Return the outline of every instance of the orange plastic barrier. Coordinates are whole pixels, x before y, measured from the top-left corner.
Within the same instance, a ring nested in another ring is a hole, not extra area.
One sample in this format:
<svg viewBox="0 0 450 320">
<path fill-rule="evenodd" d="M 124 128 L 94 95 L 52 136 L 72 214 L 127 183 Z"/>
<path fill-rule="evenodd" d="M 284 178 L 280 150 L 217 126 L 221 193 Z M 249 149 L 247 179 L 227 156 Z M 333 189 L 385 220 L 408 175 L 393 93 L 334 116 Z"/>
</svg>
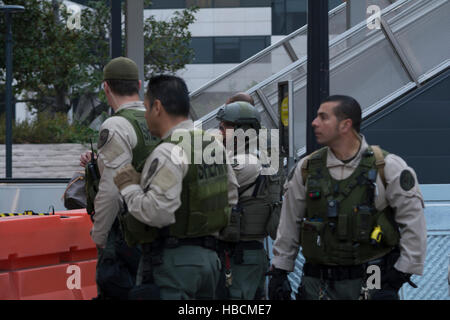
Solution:
<svg viewBox="0 0 450 320">
<path fill-rule="evenodd" d="M 97 290 L 95 282 L 95 272 L 97 252 L 96 247 L 90 236 L 92 225 L 90 218 L 84 209 L 58 212 L 50 216 L 21 216 L 0 218 L 0 238 L 2 242 L 0 249 L 0 299 L 91 299 L 97 295 Z"/>
</svg>

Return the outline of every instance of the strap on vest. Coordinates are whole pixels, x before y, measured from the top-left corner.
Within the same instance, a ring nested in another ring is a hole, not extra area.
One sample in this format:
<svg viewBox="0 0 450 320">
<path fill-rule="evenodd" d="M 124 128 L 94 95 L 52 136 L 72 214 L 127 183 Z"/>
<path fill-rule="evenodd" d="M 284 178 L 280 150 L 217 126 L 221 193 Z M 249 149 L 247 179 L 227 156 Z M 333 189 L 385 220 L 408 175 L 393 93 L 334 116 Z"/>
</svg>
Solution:
<svg viewBox="0 0 450 320">
<path fill-rule="evenodd" d="M 384 186 L 386 187 L 386 180 L 385 176 L 384 171 L 385 164 L 384 157 L 383 153 L 381 149 L 378 145 L 375 145 L 371 146 L 373 152 L 376 160 L 375 163 L 377 170 L 380 175 L 380 177 Z"/>
<path fill-rule="evenodd" d="M 386 186 L 386 180 L 384 172 L 385 162 L 383 153 L 381 149 L 378 145 L 374 145 L 370 146 L 374 154 L 375 159 L 375 163 L 376 167 L 385 188 Z M 301 173 L 304 186 L 306 184 L 306 180 L 308 173 L 308 162 L 311 156 L 323 149 L 319 149 L 307 156 L 303 163 L 302 164 L 301 169 Z"/>
</svg>

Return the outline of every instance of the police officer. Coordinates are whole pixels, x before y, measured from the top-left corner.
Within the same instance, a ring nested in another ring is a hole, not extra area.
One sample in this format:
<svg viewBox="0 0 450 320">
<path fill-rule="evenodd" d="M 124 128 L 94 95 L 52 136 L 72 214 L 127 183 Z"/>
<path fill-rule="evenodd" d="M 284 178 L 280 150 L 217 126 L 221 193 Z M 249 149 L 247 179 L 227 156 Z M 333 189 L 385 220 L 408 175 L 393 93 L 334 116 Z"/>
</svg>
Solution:
<svg viewBox="0 0 450 320">
<path fill-rule="evenodd" d="M 230 206 L 237 203 L 237 182 L 230 165 L 226 163 L 226 158 L 220 163 L 215 162 L 208 164 L 200 158 L 195 158 L 195 152 L 201 152 L 195 144 L 196 140 L 215 144 L 215 151 L 226 157 L 224 146 L 208 138 L 202 130 L 194 130 L 193 122 L 188 119 L 190 105 L 187 86 L 183 80 L 175 76 L 161 75 L 150 79 L 146 95 L 146 119 L 151 132 L 162 139 L 161 143 L 155 148 L 145 162 L 142 174 L 138 174 L 132 166 L 126 166 L 118 171 L 114 181 L 123 196 L 128 207 L 128 214 L 124 219 L 128 237 L 142 246 L 143 253 L 136 282 L 137 288 L 156 285 L 161 299 L 214 299 L 220 268 L 220 261 L 217 255 L 217 237 L 220 230 L 228 224 Z M 153 294 L 149 294 L 142 291 L 137 293 L 134 298 L 147 297 L 158 298 Z"/>
<path fill-rule="evenodd" d="M 139 97 L 140 82 L 137 65 L 130 59 L 123 57 L 112 59 L 105 67 L 103 74 L 103 86 L 108 103 L 115 112 L 113 116 L 104 121 L 100 128 L 100 133 L 98 143 L 98 164 L 100 176 L 100 180 L 94 203 L 88 204 L 88 208 L 93 206 L 95 210 L 93 227 L 91 231 L 91 236 L 98 248 L 97 281 L 100 298 L 116 298 L 127 299 L 128 291 L 134 284 L 139 258 L 138 250 L 129 248 L 125 243 L 116 219 L 123 206 L 119 191 L 113 182 L 113 175 L 120 168 L 126 164 L 131 164 L 140 172 L 151 147 L 158 142 L 157 138 L 150 136 L 144 116 L 145 110 L 144 104 Z M 91 156 L 90 152 L 82 155 L 80 161 L 83 167 L 89 161 Z M 91 194 L 92 185 L 87 185 L 88 194 Z"/>
<path fill-rule="evenodd" d="M 312 124 L 318 142 L 326 146 L 300 161 L 288 177 L 277 236 L 273 247 L 272 276 L 269 286 L 271 299 L 289 298 L 289 286 L 286 273 L 293 271 L 300 245 L 306 261 L 303 267 L 303 275 L 297 299 L 359 299 L 362 290 L 369 299 L 398 299 L 398 291 L 405 282 L 415 285 L 410 280 L 411 274 L 422 275 L 426 250 L 426 228 L 423 210 L 424 204 L 415 172 L 400 157 L 369 145 L 360 133 L 361 109 L 357 101 L 349 96 L 329 96 L 323 101 Z M 374 265 L 374 271 L 367 272 L 369 265 Z M 382 284 L 377 285 L 377 276 Z"/>
<path fill-rule="evenodd" d="M 271 214 L 274 208 L 272 207 L 273 201 L 280 203 L 281 190 L 278 180 L 273 180 L 279 184 L 274 186 L 277 191 L 269 187 L 272 181 L 262 171 L 263 167 L 259 157 L 256 141 L 258 132 L 261 128 L 259 112 L 249 102 L 238 101 L 227 104 L 219 110 L 216 117 L 220 122 L 219 127 L 230 155 L 232 166 L 239 184 L 239 212 L 235 218 L 240 221 L 236 223 L 237 238 L 231 238 L 226 234 L 222 234 L 219 254 L 224 268 L 221 281 L 218 288 L 221 298 L 240 299 L 250 300 L 264 298 L 265 274 L 268 268 L 268 258 L 262 242 L 271 230 L 272 236 L 276 235 L 276 227 L 269 231 Z M 241 139 L 242 145 L 238 145 L 239 141 L 236 135 L 247 133 L 250 138 L 247 144 Z M 242 94 L 227 101 L 247 98 Z M 255 147 L 252 151 L 252 142 Z"/>
</svg>

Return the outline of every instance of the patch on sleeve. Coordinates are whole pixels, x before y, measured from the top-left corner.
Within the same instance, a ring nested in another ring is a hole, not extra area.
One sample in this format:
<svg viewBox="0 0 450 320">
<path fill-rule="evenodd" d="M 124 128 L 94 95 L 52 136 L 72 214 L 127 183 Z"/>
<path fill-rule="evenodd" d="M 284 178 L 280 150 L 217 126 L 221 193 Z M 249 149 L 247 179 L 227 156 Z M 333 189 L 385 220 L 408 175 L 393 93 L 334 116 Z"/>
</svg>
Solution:
<svg viewBox="0 0 450 320">
<path fill-rule="evenodd" d="M 176 176 L 175 175 L 170 169 L 165 166 L 163 166 L 158 172 L 152 182 L 153 185 L 158 186 L 161 190 L 164 193 L 173 187 L 177 182 Z"/>
<path fill-rule="evenodd" d="M 415 180 L 413 174 L 408 170 L 404 170 L 401 172 L 400 179 L 400 186 L 401 186 L 403 190 L 408 191 L 412 189 L 415 185 Z"/>
<path fill-rule="evenodd" d="M 108 129 L 104 129 L 100 132 L 99 139 L 97 144 L 97 148 L 99 149 L 104 146 L 107 141 L 109 135 L 109 131 Z"/>
<path fill-rule="evenodd" d="M 125 161 L 127 156 L 123 147 L 114 135 L 112 135 L 108 142 L 102 148 L 99 153 L 102 157 L 104 163 L 106 167 L 116 168 L 121 165 Z"/>
</svg>

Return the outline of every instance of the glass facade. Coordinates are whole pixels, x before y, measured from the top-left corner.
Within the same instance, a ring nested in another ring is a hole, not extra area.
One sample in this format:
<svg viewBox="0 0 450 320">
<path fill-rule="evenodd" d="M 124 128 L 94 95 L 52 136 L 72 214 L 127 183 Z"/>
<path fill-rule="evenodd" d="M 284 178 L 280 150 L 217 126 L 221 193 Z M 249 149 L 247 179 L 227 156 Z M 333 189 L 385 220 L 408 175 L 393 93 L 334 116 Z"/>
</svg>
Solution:
<svg viewBox="0 0 450 320">
<path fill-rule="evenodd" d="M 270 36 L 239 36 L 234 37 L 193 37 L 191 40 L 191 46 L 195 52 L 193 64 L 199 64 L 224 63 L 239 63 L 252 56 L 270 45 Z"/>
</svg>

